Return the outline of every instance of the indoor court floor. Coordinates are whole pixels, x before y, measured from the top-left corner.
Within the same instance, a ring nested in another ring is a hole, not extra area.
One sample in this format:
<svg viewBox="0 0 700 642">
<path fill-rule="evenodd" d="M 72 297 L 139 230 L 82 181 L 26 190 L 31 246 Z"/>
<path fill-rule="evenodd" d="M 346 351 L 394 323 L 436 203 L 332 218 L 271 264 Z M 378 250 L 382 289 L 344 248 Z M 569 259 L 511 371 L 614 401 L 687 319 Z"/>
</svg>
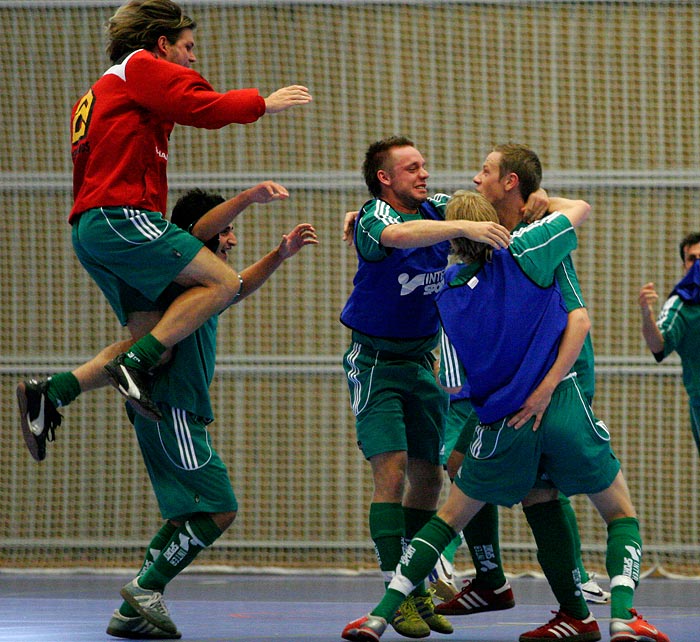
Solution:
<svg viewBox="0 0 700 642">
<path fill-rule="evenodd" d="M 381 581 L 375 576 L 201 574 L 192 571 L 177 577 L 167 589 L 167 604 L 184 640 L 194 642 L 341 641 L 340 633 L 347 622 L 366 613 L 381 595 Z M 117 639 L 106 635 L 105 629 L 112 612 L 120 604 L 119 589 L 131 578 L 125 575 L 17 573 L 1 572 L 0 577 L 0 642 L 100 642 Z M 433 633 L 429 639 L 457 642 L 516 642 L 519 634 L 537 627 L 552 617 L 550 611 L 556 607 L 551 592 L 543 579 L 526 577 L 511 580 L 516 600 L 516 608 L 505 611 L 450 618 L 456 631 L 450 637 Z M 700 642 L 700 581 L 646 578 L 637 592 L 636 607 L 646 618 L 669 636 L 672 642 Z M 593 604 L 591 608 L 599 622 L 604 641 L 608 640 L 608 606 Z M 389 629 L 381 640 L 407 640 Z"/>
</svg>

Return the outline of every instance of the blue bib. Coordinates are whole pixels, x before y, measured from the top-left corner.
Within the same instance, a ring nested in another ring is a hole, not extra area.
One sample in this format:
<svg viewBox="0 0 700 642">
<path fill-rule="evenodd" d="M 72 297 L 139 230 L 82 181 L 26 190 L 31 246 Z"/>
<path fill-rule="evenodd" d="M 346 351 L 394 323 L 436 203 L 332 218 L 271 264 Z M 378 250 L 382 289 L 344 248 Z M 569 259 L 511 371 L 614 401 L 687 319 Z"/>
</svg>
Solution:
<svg viewBox="0 0 700 642">
<path fill-rule="evenodd" d="M 341 314 L 340 320 L 345 326 L 372 337 L 398 339 L 417 339 L 434 335 L 439 331 L 439 320 L 434 303 L 435 296 L 442 286 L 449 248 L 449 242 L 445 241 L 429 247 L 401 249 L 396 247 L 381 261 L 367 261 L 358 254 L 358 269 L 353 282 L 354 288 Z M 423 218 L 433 220 L 444 220 L 432 203 L 426 201 L 419 207 Z"/>
<path fill-rule="evenodd" d="M 466 371 L 472 404 L 481 422 L 485 424 L 492 423 L 518 410 L 551 367 L 557 355 L 561 335 L 567 323 L 567 313 L 558 284 L 543 289 L 529 279 L 507 249 L 494 250 L 492 261 L 486 264 L 465 284 L 449 285 L 459 271 L 466 268 L 458 265 L 449 267 L 446 274 L 446 287 L 437 295 L 437 305 L 444 329 Z"/>
</svg>

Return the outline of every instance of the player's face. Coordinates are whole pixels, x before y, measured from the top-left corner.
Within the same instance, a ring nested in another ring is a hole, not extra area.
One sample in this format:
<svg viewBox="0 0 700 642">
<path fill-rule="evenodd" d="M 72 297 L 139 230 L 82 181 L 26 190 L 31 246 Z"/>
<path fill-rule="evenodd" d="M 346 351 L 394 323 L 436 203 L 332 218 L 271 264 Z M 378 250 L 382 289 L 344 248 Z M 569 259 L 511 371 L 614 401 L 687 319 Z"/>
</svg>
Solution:
<svg viewBox="0 0 700 642">
<path fill-rule="evenodd" d="M 483 195 L 491 204 L 497 204 L 505 195 L 505 179 L 500 179 L 500 170 L 501 152 L 491 152 L 485 160 L 480 171 L 472 178 L 476 188 L 476 191 Z"/>
<path fill-rule="evenodd" d="M 378 175 L 383 184 L 387 195 L 393 203 L 398 204 L 400 209 L 408 211 L 413 211 L 428 198 L 427 181 L 429 174 L 425 167 L 426 163 L 421 154 L 416 148 L 409 146 L 392 148 L 388 159 L 386 170 L 381 170 Z"/>
<path fill-rule="evenodd" d="M 174 44 L 167 43 L 165 46 L 166 52 L 165 59 L 175 64 L 189 68 L 197 61 L 193 51 L 195 44 L 193 30 L 186 28 L 181 31 L 177 40 Z"/>
<path fill-rule="evenodd" d="M 684 264 L 685 270 L 686 272 L 690 270 L 697 259 L 700 259 L 700 243 L 695 244 L 684 247 L 684 253 L 685 257 Z"/>
<path fill-rule="evenodd" d="M 222 261 L 227 262 L 228 252 L 237 245 L 237 238 L 231 226 L 228 226 L 219 233 L 219 242 L 216 254 Z"/>
</svg>

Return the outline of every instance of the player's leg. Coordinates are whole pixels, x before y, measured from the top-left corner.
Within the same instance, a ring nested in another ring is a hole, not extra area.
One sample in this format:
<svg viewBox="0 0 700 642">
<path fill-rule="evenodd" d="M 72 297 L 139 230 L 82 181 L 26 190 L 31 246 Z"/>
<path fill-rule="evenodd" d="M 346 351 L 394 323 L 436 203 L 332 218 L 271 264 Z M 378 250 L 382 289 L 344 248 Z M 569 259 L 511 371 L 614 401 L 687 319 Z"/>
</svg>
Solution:
<svg viewBox="0 0 700 642">
<path fill-rule="evenodd" d="M 158 502 L 161 514 L 175 526 L 167 541 L 159 541 L 160 551 L 140 574 L 122 588 L 121 595 L 139 614 L 164 631 L 174 633 L 175 628 L 162 597 L 165 587 L 180 573 L 206 548 L 212 545 L 235 518 L 237 505 L 226 467 L 212 447 L 205 420 L 178 409 L 168 408 L 161 422 L 155 423 L 138 416 L 134 416 L 134 425 L 139 444 Z M 182 448 L 182 434 L 187 435 L 187 448 Z"/>
<path fill-rule="evenodd" d="M 463 529 L 462 534 L 469 550 L 475 570 L 475 577 L 465 581 L 456 595 L 436 607 L 436 612 L 451 615 L 466 615 L 474 613 L 512 608 L 515 604 L 512 589 L 505 576 L 500 552 L 498 508 L 492 504 L 486 504 Z M 462 429 L 448 460 L 448 473 L 454 478 L 461 467 L 478 423 L 478 419 L 468 399 L 461 399 L 449 412 L 461 416 Z"/>
<path fill-rule="evenodd" d="M 467 497 L 457 486 L 453 484 L 446 502 L 434 517 L 420 530 L 409 544 L 382 600 L 368 615 L 347 625 L 342 634 L 344 639 L 353 640 L 379 639 L 396 611 L 417 584 L 423 582 L 435 564 L 439 555 L 465 524 L 479 509 L 482 503 Z"/>
<path fill-rule="evenodd" d="M 610 628 L 611 642 L 632 642 L 633 640 L 646 639 L 656 642 L 669 642 L 669 638 L 643 619 L 633 608 L 635 590 L 640 580 L 642 549 L 642 541 L 638 521 L 623 474 L 620 470 L 612 484 L 603 491 L 589 496 L 605 521 L 608 529 L 608 538 L 606 560 L 606 568 L 611 581 L 611 615 Z"/>
<path fill-rule="evenodd" d="M 409 457 L 407 469 L 407 484 L 403 502 L 404 509 L 406 542 L 410 541 L 429 521 L 435 515 L 444 476 L 442 466 L 425 460 Z M 401 620 L 405 617 L 408 608 L 412 613 L 414 605 L 417 614 L 424 623 L 428 625 L 430 631 L 435 631 L 444 634 L 450 634 L 454 631 L 451 623 L 442 615 L 436 614 L 432 596 L 433 590 L 428 590 L 425 582 L 419 582 L 409 596 L 402 603 L 392 624 L 397 631 L 402 632 Z M 424 627 L 420 626 L 418 630 L 424 631 Z M 415 632 L 413 625 L 410 633 Z M 429 452 L 434 449 L 428 447 Z"/>
<path fill-rule="evenodd" d="M 604 423 L 596 418 L 575 380 L 561 382 L 552 397 L 544 426 L 546 437 L 543 453 L 547 460 L 547 470 L 553 483 L 568 496 L 584 493 L 589 496 L 608 526 L 606 568 L 611 581 L 611 610 L 610 633 L 612 642 L 629 642 L 640 638 L 635 636 L 645 629 L 656 632 L 647 638 L 656 642 L 669 642 L 667 637 L 640 618 L 632 608 L 635 589 L 639 580 L 642 548 L 638 522 L 626 483 L 620 469 L 620 464 L 610 446 L 610 432 Z M 572 466 L 572 458 L 577 462 Z"/>
<path fill-rule="evenodd" d="M 129 312 L 127 324 L 132 338 L 114 343 L 100 351 L 95 357 L 71 371 L 59 372 L 44 380 L 29 379 L 18 384 L 17 394 L 22 433 L 30 453 L 38 461 L 44 460 L 46 453 L 46 441 L 54 441 L 56 428 L 61 424 L 62 416 L 57 409 L 68 405 L 83 393 L 109 385 L 109 377 L 103 367 L 121 353 L 127 350 L 135 341 L 149 332 L 156 325 L 162 313 L 156 310 L 148 311 Z M 144 304 L 143 298 L 135 298 L 128 301 L 128 306 Z M 171 354 L 169 350 L 161 356 L 161 361 L 167 360 Z M 123 297 L 125 304 L 127 299 Z"/>
<path fill-rule="evenodd" d="M 574 539 L 574 549 L 576 557 L 576 562 L 581 578 L 581 587 L 584 598 L 588 603 L 603 604 L 609 603 L 610 598 L 610 593 L 602 589 L 595 578 L 595 573 L 588 573 L 583 562 L 581 547 L 580 534 L 577 517 L 569 499 L 564 495 L 560 493 L 558 498 L 568 522 Z"/>
</svg>

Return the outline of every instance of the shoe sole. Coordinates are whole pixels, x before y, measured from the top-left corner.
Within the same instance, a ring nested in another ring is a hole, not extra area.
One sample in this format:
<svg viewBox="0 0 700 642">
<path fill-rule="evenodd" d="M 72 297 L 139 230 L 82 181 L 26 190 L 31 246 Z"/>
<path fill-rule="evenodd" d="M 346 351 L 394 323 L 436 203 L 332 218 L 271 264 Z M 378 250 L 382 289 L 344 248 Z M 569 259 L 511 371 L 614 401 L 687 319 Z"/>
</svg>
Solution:
<svg viewBox="0 0 700 642">
<path fill-rule="evenodd" d="M 118 380 L 113 368 L 108 364 L 103 367 L 109 376 L 109 384 L 113 387 L 128 401 L 135 412 L 147 419 L 154 421 L 158 421 L 162 420 L 162 415 L 140 404 L 139 400 L 130 397 L 126 391 L 122 387 Z"/>
<path fill-rule="evenodd" d="M 172 622 L 172 632 L 169 627 L 167 628 L 164 627 L 162 622 L 158 621 L 153 615 L 143 608 L 134 595 L 133 595 L 124 587 L 120 592 L 121 597 L 123 597 L 138 613 L 152 624 L 166 633 L 174 635 L 178 633 L 177 629 Z"/>
<path fill-rule="evenodd" d="M 567 642 L 597 642 L 603 638 L 600 632 L 588 632 L 590 633 L 585 633 L 574 636 L 565 637 L 561 639 Z M 557 638 L 552 637 L 524 637 L 520 636 L 519 642 L 551 642 Z"/>
<path fill-rule="evenodd" d="M 435 606 L 435 613 L 442 615 L 450 615 L 455 616 L 464 615 L 468 615 L 485 612 L 507 610 L 515 607 L 515 601 L 510 601 L 497 606 L 492 606 L 488 605 L 481 607 L 477 607 L 470 609 L 456 607 L 452 608 L 449 607 L 445 608 L 445 604 L 439 604 Z"/>
<path fill-rule="evenodd" d="M 449 601 L 455 597 L 459 592 L 454 585 L 448 583 L 441 579 L 438 579 L 436 582 L 432 583 L 432 587 L 435 591 L 435 596 L 440 599 L 444 601 Z"/>
<path fill-rule="evenodd" d="M 26 446 L 34 460 L 39 461 L 43 461 L 46 455 L 45 450 L 42 452 L 37 439 L 31 429 L 27 418 L 28 410 L 28 403 L 25 384 L 22 382 L 17 387 L 16 392 L 20 414 L 20 420 L 22 433 Z"/>
<path fill-rule="evenodd" d="M 163 639 L 179 639 L 183 636 L 178 630 L 175 634 L 170 634 L 164 631 L 160 634 L 156 633 L 140 633 L 131 631 L 127 631 L 114 627 L 108 627 L 106 633 L 111 636 L 124 639 L 142 640 Z"/>
</svg>

